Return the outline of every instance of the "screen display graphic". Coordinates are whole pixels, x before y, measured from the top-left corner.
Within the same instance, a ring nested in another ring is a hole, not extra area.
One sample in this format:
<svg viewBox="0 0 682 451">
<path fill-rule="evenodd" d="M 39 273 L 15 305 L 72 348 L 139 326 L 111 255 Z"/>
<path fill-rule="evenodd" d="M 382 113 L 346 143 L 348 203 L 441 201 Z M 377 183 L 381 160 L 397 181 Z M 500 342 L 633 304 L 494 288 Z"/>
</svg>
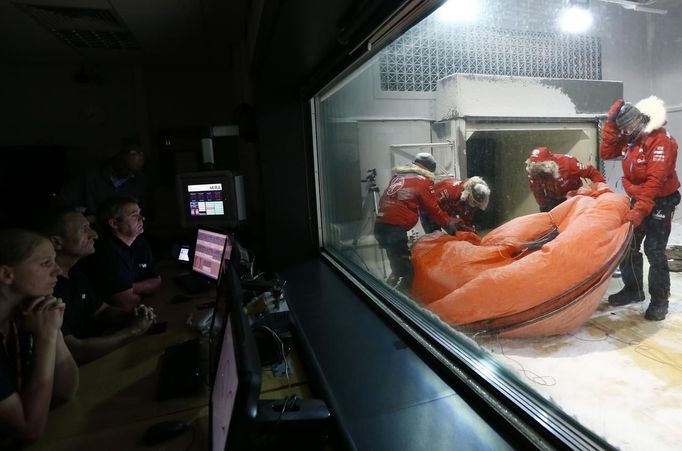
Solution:
<svg viewBox="0 0 682 451">
<path fill-rule="evenodd" d="M 208 184 L 191 184 L 187 186 L 189 197 L 189 208 L 191 217 L 202 216 L 225 215 L 225 208 L 224 204 L 225 198 L 222 183 L 210 183 Z"/>
</svg>

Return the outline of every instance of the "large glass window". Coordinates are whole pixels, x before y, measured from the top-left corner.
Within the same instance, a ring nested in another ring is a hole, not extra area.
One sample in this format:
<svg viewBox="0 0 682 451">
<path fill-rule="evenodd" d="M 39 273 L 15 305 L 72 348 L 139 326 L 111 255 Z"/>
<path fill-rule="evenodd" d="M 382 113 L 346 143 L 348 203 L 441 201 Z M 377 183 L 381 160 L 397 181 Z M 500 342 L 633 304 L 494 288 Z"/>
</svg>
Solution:
<svg viewBox="0 0 682 451">
<path fill-rule="evenodd" d="M 322 240 L 324 249 L 366 283 L 386 288 L 385 302 L 407 306 L 440 331 L 445 323 L 449 343 L 491 356 L 520 396 L 535 397 L 620 449 L 676 449 L 682 441 L 682 277 L 673 271 L 668 291 L 664 249 L 679 244 L 682 227 L 673 220 L 669 238 L 664 223 L 670 223 L 676 202 L 675 170 L 676 144 L 656 134 L 661 126 L 672 136 L 682 136 L 682 92 L 678 88 L 682 53 L 682 4 L 671 0 L 472 0 L 448 1 L 319 93 L 314 102 Z M 650 126 L 631 139 L 619 131 L 612 106 L 620 98 L 634 105 Z M 650 313 L 650 303 L 668 307 L 663 321 Z M 624 293 L 626 303 L 609 296 L 635 285 L 635 291 Z M 627 215 L 633 202 L 643 219 L 641 223 Z M 628 249 L 647 235 L 641 253 Z"/>
</svg>

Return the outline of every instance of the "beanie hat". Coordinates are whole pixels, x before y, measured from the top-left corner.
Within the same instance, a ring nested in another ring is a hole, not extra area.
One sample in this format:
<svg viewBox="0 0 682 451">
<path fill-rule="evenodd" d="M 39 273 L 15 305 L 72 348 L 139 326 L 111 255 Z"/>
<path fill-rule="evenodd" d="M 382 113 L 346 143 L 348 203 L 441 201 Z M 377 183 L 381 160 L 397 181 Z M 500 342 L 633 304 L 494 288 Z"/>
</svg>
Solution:
<svg viewBox="0 0 682 451">
<path fill-rule="evenodd" d="M 623 131 L 630 125 L 637 120 L 642 116 L 642 114 L 639 109 L 630 103 L 625 103 L 621 108 L 616 118 L 616 124 L 619 130 Z"/>
<path fill-rule="evenodd" d="M 434 172 L 436 168 L 436 162 L 434 158 L 431 154 L 426 152 L 417 153 L 414 163 L 422 166 L 431 172 Z"/>
</svg>

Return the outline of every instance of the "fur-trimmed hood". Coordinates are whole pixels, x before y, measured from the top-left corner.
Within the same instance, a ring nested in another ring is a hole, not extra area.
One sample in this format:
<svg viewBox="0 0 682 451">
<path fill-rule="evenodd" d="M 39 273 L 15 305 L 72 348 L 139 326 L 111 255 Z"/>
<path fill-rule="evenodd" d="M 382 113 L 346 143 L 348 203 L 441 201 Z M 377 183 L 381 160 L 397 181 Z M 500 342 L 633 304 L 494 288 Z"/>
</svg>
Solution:
<svg viewBox="0 0 682 451">
<path fill-rule="evenodd" d="M 667 114 L 663 100 L 655 96 L 651 96 L 640 101 L 634 106 L 642 113 L 649 117 L 649 121 L 643 130 L 644 133 L 650 133 L 664 125 L 667 120 Z"/>
<path fill-rule="evenodd" d="M 484 211 L 487 208 L 489 200 L 490 190 L 486 182 L 480 177 L 474 176 L 463 182 L 463 190 L 461 194 L 460 199 L 468 204 L 472 207 L 479 208 Z"/>
<path fill-rule="evenodd" d="M 431 172 L 426 169 L 414 164 L 412 165 L 404 166 L 400 166 L 393 168 L 393 173 L 396 174 L 417 173 L 418 174 L 428 178 L 432 181 L 434 181 L 435 177 L 434 173 Z"/>
<path fill-rule="evenodd" d="M 531 155 L 526 161 L 526 172 L 531 175 L 543 173 L 551 175 L 555 179 L 559 179 L 560 175 L 559 170 L 559 166 L 555 159 L 554 155 L 547 147 L 540 147 L 532 150 Z"/>
</svg>

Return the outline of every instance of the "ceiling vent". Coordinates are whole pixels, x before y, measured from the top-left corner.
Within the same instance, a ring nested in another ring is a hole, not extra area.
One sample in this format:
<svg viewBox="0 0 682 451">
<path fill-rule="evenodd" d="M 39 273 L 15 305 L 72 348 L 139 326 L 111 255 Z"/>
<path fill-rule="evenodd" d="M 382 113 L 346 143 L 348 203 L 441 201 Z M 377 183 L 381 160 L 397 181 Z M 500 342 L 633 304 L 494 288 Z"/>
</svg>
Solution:
<svg viewBox="0 0 682 451">
<path fill-rule="evenodd" d="M 83 8 L 25 4 L 18 4 L 14 3 L 43 26 L 70 45 L 77 48 L 104 49 L 139 49 L 139 44 L 122 20 L 110 9 Z"/>
</svg>

